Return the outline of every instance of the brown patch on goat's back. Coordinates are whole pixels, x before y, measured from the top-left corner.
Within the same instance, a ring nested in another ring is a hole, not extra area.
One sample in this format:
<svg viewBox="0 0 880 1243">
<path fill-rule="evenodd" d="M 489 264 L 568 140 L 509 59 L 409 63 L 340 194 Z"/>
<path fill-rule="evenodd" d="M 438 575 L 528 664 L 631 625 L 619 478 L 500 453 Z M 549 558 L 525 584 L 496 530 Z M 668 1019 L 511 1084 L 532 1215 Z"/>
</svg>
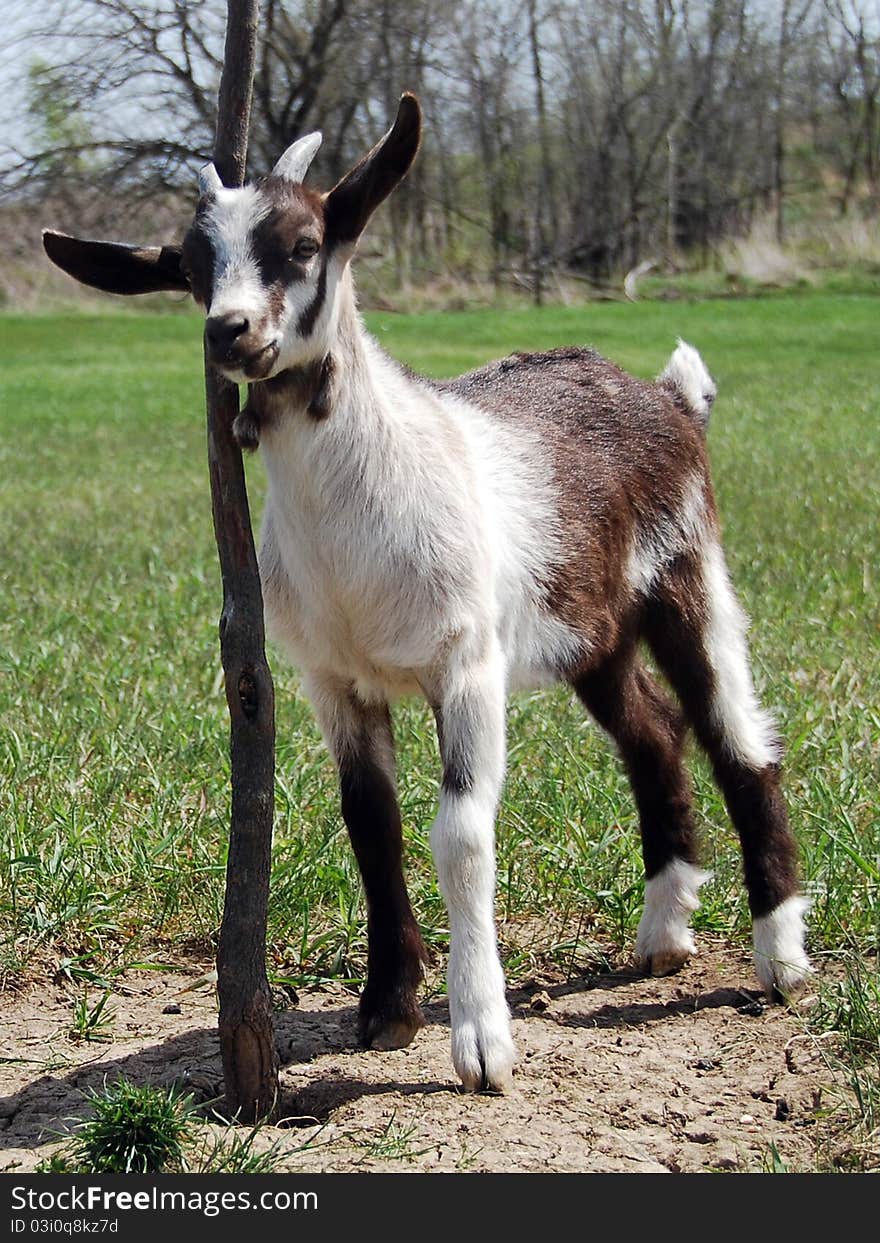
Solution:
<svg viewBox="0 0 880 1243">
<path fill-rule="evenodd" d="M 713 516 L 704 436 L 663 387 L 633 377 L 591 349 L 568 347 L 540 353 L 518 353 L 447 383 L 449 390 L 510 423 L 525 424 L 539 437 L 551 466 L 563 554 L 544 584 L 548 606 L 554 615 L 583 635 L 589 652 L 583 664 L 586 668 L 615 649 L 638 604 L 621 571 L 638 531 L 648 532 L 681 510 L 692 479 L 702 479 L 707 497 L 707 520 Z M 578 670 L 564 670 L 569 677 Z"/>
</svg>

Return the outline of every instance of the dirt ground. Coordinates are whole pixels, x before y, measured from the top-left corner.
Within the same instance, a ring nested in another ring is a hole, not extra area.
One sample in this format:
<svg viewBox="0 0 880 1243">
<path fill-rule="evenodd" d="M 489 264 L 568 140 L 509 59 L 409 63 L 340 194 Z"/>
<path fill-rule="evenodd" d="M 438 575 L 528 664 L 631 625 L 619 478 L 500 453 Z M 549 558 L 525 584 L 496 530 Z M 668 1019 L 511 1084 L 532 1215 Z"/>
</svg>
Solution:
<svg viewBox="0 0 880 1243">
<path fill-rule="evenodd" d="M 727 946 L 706 951 L 677 976 L 653 981 L 626 971 L 565 981 L 546 975 L 509 994 L 520 1058 L 513 1092 L 503 1097 L 459 1093 L 450 1059 L 447 1007 L 442 997 L 424 1007 L 428 1024 L 407 1051 L 367 1052 L 355 1046 L 356 997 L 338 988 L 305 992 L 295 1007 L 276 1012 L 276 1035 L 281 1062 L 282 1124 L 260 1131 L 257 1147 L 278 1144 L 279 1168 L 308 1171 L 759 1171 L 772 1165 L 772 1146 L 789 1170 L 813 1170 L 834 1141 L 837 1089 L 825 1058 L 827 1042 L 809 1035 L 803 1015 L 760 1003 L 747 956 Z M 0 1172 L 27 1171 L 49 1156 L 63 1132 L 88 1110 L 83 1090 L 124 1075 L 138 1083 L 183 1084 L 203 1102 L 218 1094 L 221 1086 L 215 991 L 202 963 L 187 973 L 130 972 L 118 982 L 110 1004 L 114 1012 L 109 1043 L 77 1042 L 69 1038 L 75 994 L 61 985 L 31 987 L 0 999 Z"/>
</svg>

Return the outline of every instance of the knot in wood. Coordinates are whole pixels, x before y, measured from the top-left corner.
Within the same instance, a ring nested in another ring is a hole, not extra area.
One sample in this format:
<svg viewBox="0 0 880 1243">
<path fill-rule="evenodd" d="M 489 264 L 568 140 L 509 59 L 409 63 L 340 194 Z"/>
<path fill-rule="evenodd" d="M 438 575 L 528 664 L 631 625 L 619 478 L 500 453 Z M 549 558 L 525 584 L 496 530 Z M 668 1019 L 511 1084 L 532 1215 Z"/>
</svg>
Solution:
<svg viewBox="0 0 880 1243">
<path fill-rule="evenodd" d="M 238 693 L 243 713 L 249 718 L 256 717 L 259 707 L 259 695 L 257 682 L 253 674 L 249 672 L 245 672 L 240 675 L 238 683 Z"/>
</svg>

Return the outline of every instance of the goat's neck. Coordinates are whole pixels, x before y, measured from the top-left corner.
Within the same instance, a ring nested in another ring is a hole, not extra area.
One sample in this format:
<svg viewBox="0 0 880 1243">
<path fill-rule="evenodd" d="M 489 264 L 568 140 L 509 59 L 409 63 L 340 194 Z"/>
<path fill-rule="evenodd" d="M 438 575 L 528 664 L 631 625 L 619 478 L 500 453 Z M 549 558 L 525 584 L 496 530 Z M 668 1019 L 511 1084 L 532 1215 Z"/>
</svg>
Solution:
<svg viewBox="0 0 880 1243">
<path fill-rule="evenodd" d="M 356 309 L 351 277 L 345 272 L 337 290 L 338 303 L 326 352 L 305 366 L 287 372 L 255 388 L 248 406 L 256 406 L 261 429 L 260 444 L 272 486 L 286 491 L 295 479 L 304 492 L 323 489 L 335 493 L 345 477 L 358 495 L 387 488 L 390 473 L 403 464 L 406 456 L 406 437 L 399 434 L 413 412 L 425 405 L 426 393 L 385 354 L 367 332 Z"/>
<path fill-rule="evenodd" d="M 369 335 L 357 310 L 350 270 L 346 269 L 338 289 L 338 304 L 329 356 L 333 361 L 328 416 L 349 425 L 349 433 L 375 428 L 377 422 L 393 414 L 393 405 L 386 390 L 386 370 L 395 368 Z"/>
<path fill-rule="evenodd" d="M 286 370 L 269 380 L 256 383 L 251 386 L 242 421 L 251 423 L 256 434 L 253 442 L 245 447 L 254 447 L 264 431 L 280 432 L 291 419 L 323 420 L 334 414 L 338 417 L 368 417 L 376 406 L 388 406 L 382 399 L 383 377 L 382 373 L 391 364 L 367 333 L 357 311 L 350 273 L 346 270 L 341 278 L 337 293 L 337 308 L 332 320 L 333 328 L 325 349 L 307 362 Z"/>
</svg>

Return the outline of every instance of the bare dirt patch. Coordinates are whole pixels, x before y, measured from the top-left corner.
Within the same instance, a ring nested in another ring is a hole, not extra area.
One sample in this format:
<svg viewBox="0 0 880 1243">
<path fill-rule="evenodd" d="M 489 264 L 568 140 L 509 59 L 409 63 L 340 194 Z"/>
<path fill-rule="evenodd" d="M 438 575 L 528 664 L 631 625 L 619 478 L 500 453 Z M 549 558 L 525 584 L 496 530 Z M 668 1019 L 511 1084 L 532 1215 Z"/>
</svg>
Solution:
<svg viewBox="0 0 880 1243">
<path fill-rule="evenodd" d="M 820 1041 L 808 1035 L 803 1017 L 784 1008 L 764 1005 L 753 988 L 748 957 L 729 948 L 705 953 L 676 977 L 653 981 L 625 971 L 564 981 L 548 974 L 509 994 L 520 1058 L 514 1091 L 504 1098 L 460 1094 L 450 1061 L 447 1006 L 441 997 L 424 1005 L 428 1024 L 408 1050 L 386 1053 L 363 1051 L 355 1045 L 356 997 L 338 988 L 303 993 L 296 1008 L 276 1013 L 276 1036 L 282 1064 L 282 1124 L 260 1131 L 259 1146 L 277 1145 L 279 1168 L 309 1171 L 395 1170 L 450 1171 L 757 1171 L 768 1167 L 773 1149 L 791 1170 L 812 1170 L 834 1136 L 836 1087 Z M 214 988 L 191 973 L 130 972 L 119 981 L 110 1002 L 114 1014 L 109 1043 L 73 1042 L 69 1035 L 75 994 L 57 985 L 4 995 L 0 1022 L 0 1171 L 31 1171 L 89 1108 L 83 1092 L 122 1075 L 138 1083 L 182 1084 L 205 1102 L 222 1090 Z"/>
</svg>

